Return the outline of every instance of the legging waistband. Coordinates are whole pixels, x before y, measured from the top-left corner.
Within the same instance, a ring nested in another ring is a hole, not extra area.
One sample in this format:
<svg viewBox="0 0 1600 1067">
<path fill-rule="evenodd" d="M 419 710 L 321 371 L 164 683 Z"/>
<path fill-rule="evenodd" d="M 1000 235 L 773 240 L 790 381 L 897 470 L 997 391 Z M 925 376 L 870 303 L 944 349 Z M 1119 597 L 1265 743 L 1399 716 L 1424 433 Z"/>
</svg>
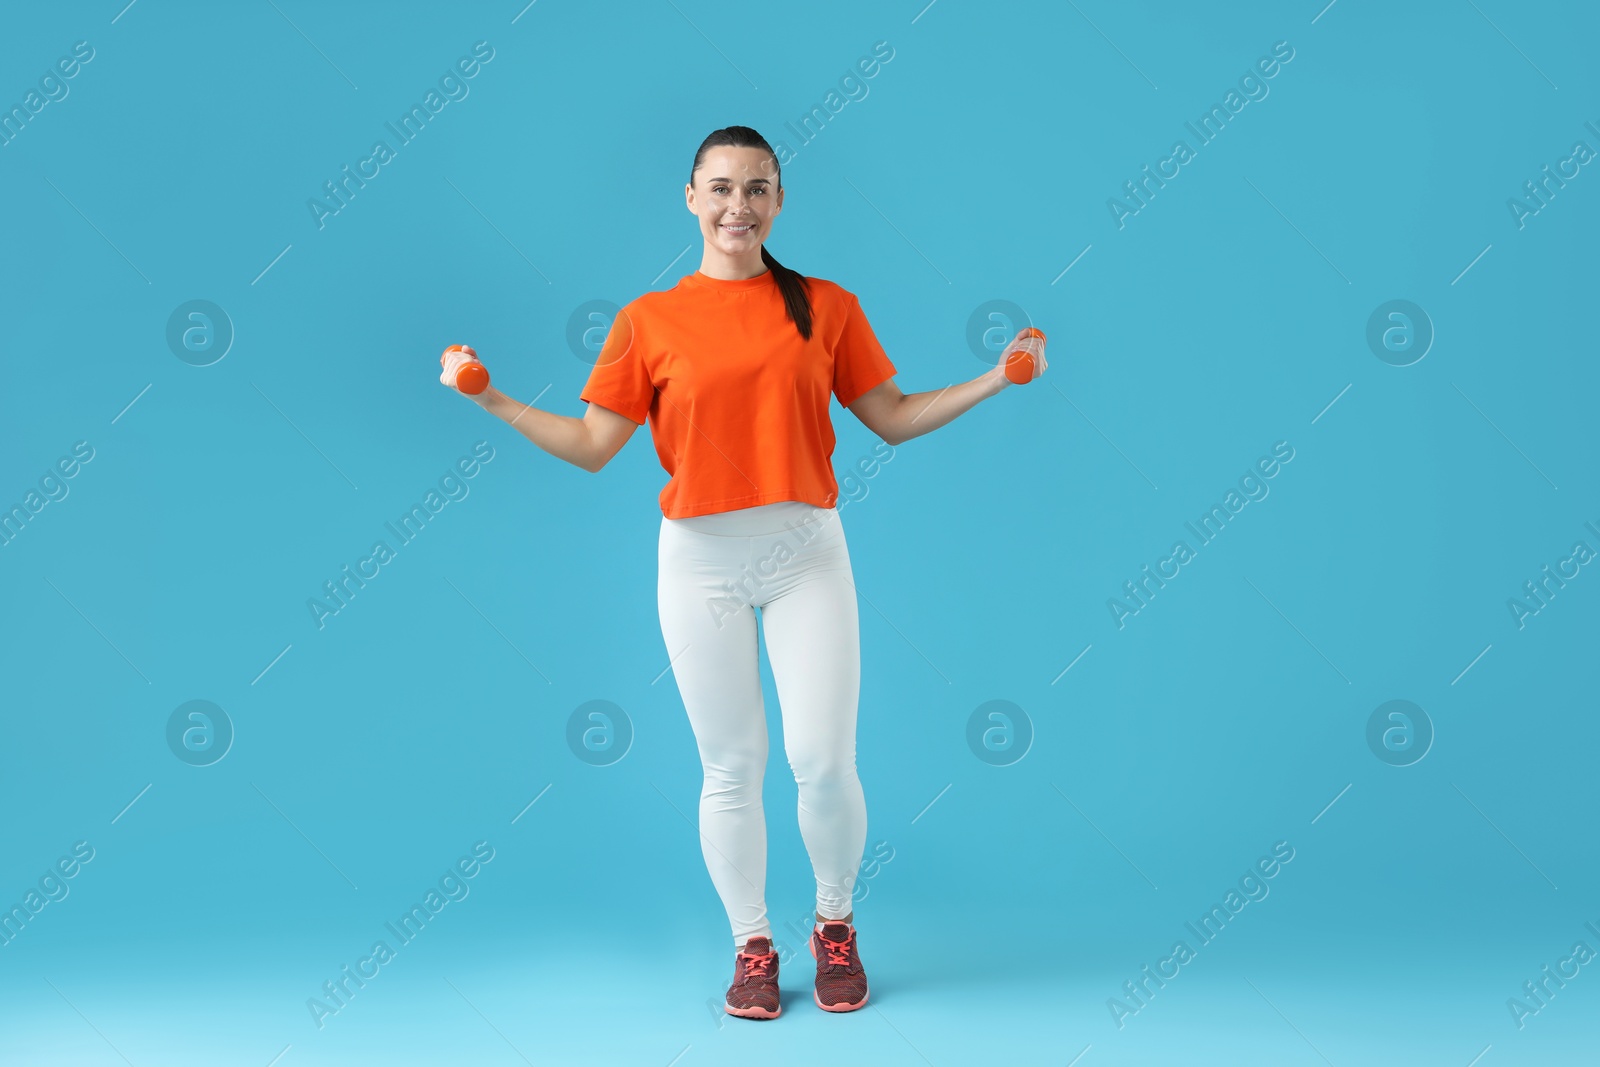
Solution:
<svg viewBox="0 0 1600 1067">
<path fill-rule="evenodd" d="M 837 508 L 824 508 L 800 501 L 787 500 L 756 506 L 675 519 L 663 517 L 664 523 L 696 532 L 719 536 L 748 537 L 779 532 L 807 522 L 825 522 L 837 517 Z"/>
</svg>

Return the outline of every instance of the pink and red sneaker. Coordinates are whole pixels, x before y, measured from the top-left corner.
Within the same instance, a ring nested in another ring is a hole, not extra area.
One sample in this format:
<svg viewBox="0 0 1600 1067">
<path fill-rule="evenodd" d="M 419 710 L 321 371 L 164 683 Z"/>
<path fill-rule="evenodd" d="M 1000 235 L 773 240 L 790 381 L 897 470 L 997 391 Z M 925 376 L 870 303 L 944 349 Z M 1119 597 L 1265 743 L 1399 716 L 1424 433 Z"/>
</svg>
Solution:
<svg viewBox="0 0 1600 1067">
<path fill-rule="evenodd" d="M 737 953 L 735 978 L 727 991 L 725 1009 L 728 1014 L 748 1018 L 767 1019 L 776 1018 L 781 1011 L 778 981 L 778 955 L 768 938 L 754 937 L 747 940 L 745 947 Z"/>
<path fill-rule="evenodd" d="M 824 921 L 819 931 L 815 929 L 809 941 L 811 953 L 817 961 L 814 998 L 818 1006 L 828 1011 L 840 1012 L 857 1010 L 866 1004 L 868 997 L 868 984 L 857 949 L 856 932 L 853 925 L 839 920 Z"/>
</svg>

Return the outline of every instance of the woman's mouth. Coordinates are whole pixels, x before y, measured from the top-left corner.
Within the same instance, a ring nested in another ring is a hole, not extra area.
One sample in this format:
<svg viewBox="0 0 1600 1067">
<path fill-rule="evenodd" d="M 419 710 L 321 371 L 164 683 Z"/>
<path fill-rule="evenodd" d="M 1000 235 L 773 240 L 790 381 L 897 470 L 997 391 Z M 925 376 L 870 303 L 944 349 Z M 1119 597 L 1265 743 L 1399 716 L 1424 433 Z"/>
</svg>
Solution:
<svg viewBox="0 0 1600 1067">
<path fill-rule="evenodd" d="M 736 225 L 722 224 L 721 228 L 732 235 L 739 236 L 752 232 L 754 228 L 753 224 L 746 224 Z"/>
</svg>

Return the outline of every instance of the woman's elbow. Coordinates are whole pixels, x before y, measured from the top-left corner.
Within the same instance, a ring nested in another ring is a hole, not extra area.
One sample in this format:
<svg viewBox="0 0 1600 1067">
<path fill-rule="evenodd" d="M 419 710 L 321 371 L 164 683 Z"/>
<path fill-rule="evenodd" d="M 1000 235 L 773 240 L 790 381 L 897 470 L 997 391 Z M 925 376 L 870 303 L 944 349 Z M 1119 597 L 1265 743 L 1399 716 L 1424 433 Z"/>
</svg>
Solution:
<svg viewBox="0 0 1600 1067">
<path fill-rule="evenodd" d="M 885 442 L 893 447 L 897 447 L 913 437 L 918 436 L 912 427 L 895 418 L 879 419 L 876 426 L 868 427 Z"/>
<path fill-rule="evenodd" d="M 583 452 L 574 462 L 583 469 L 591 473 L 600 473 L 620 451 L 622 442 L 613 442 L 608 445 L 600 444 Z"/>
</svg>

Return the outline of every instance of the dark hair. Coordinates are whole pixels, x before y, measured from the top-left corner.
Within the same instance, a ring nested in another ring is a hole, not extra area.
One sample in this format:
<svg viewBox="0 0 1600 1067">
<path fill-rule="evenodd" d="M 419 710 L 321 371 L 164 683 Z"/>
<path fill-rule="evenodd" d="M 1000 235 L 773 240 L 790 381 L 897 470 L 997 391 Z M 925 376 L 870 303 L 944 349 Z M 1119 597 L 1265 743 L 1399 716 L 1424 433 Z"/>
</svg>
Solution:
<svg viewBox="0 0 1600 1067">
<path fill-rule="evenodd" d="M 795 324 L 802 338 L 809 340 L 812 333 L 812 309 L 808 294 L 809 282 L 803 275 L 780 264 L 762 244 L 762 259 L 773 275 L 782 293 L 789 317 Z M 755 130 L 749 127 L 735 125 L 713 131 L 702 143 L 694 157 L 689 184 L 694 185 L 694 174 L 701 166 L 708 150 L 716 147 L 759 148 L 772 155 L 779 190 L 781 186 L 781 171 L 776 154 L 767 141 Z"/>
</svg>

